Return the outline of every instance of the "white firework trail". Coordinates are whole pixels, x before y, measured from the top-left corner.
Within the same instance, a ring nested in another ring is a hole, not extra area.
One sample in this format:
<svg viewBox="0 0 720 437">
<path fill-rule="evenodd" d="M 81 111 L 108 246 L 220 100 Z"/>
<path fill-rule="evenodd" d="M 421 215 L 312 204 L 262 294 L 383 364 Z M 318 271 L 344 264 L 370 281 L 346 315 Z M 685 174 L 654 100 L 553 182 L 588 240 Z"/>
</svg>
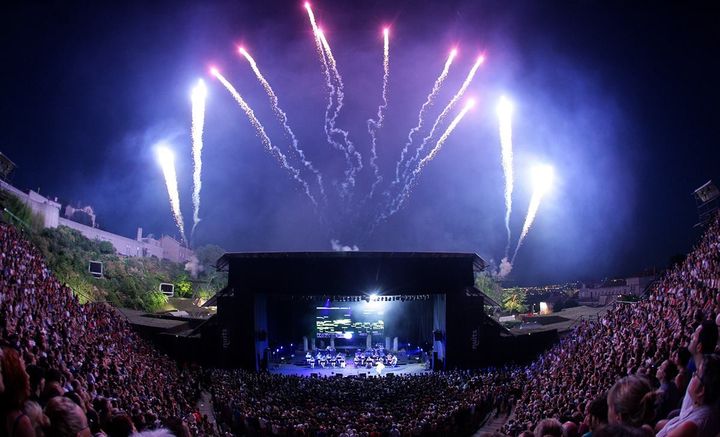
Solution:
<svg viewBox="0 0 720 437">
<path fill-rule="evenodd" d="M 255 129 L 258 136 L 265 147 L 272 155 L 276 157 L 284 169 L 288 171 L 296 181 L 297 181 L 303 186 L 305 193 L 316 207 L 318 206 L 317 201 L 311 193 L 308 183 L 300 177 L 300 171 L 288 163 L 287 159 L 280 149 L 273 145 L 270 139 L 267 135 L 264 128 L 255 115 L 253 111 L 233 86 L 218 70 L 213 68 L 211 72 L 223 85 L 230 93 L 246 114 L 250 122 Z"/>
<path fill-rule="evenodd" d="M 326 54 L 323 46 L 322 37 L 322 32 L 317 25 L 313 12 L 309 3 L 305 2 L 305 7 L 307 11 L 313 32 L 314 39 L 317 53 L 321 62 L 323 74 L 325 78 L 325 84 L 328 89 L 328 103 L 326 107 L 324 128 L 328 142 L 337 149 L 344 152 L 348 167 L 352 167 L 352 162 L 343 144 L 336 142 L 332 136 L 334 127 L 331 121 L 331 113 L 334 103 L 334 98 L 336 95 L 336 88 L 330 75 L 330 68 Z"/>
<path fill-rule="evenodd" d="M 325 84 L 328 89 L 328 102 L 325 113 L 325 125 L 324 125 L 327 141 L 337 149 L 344 151 L 349 167 L 351 164 L 349 156 L 345 150 L 343 145 L 337 142 L 333 139 L 331 134 L 330 115 L 333 105 L 335 93 L 335 87 L 330 76 L 330 69 L 321 38 L 322 32 L 318 27 L 310 4 L 306 1 L 305 5 L 313 32 L 314 39 L 317 53 L 322 65 L 322 71 L 325 78 Z"/>
<path fill-rule="evenodd" d="M 323 50 L 322 43 L 319 36 L 320 32 L 315 19 L 314 14 L 310 5 L 307 1 L 304 5 L 308 13 L 309 19 L 313 30 L 313 34 L 317 53 L 319 57 L 320 57 L 327 70 L 327 65 L 326 60 L 324 56 Z"/>
<path fill-rule="evenodd" d="M 379 167 L 376 162 L 378 157 L 376 147 L 376 135 L 378 130 L 382 128 L 384 119 L 384 111 L 388 105 L 389 62 L 389 29 L 385 28 L 384 32 L 383 71 L 382 104 L 378 106 L 377 115 L 377 120 L 369 119 L 367 122 L 368 129 L 371 139 L 371 154 L 370 165 L 372 166 L 376 179 L 371 188 L 368 198 L 372 198 L 377 185 L 382 182 L 382 178 Z"/>
<path fill-rule="evenodd" d="M 392 206 L 388 213 L 381 216 L 381 219 L 385 219 L 397 212 L 410 195 L 410 191 L 422 170 L 437 154 L 441 149 L 447 139 L 467 113 L 475 104 L 474 100 L 470 99 L 466 104 L 461 111 L 452 121 L 438 140 L 435 146 L 430 153 L 419 162 L 417 167 L 410 176 L 408 181 L 403 187 L 397 198 L 392 202 Z"/>
<path fill-rule="evenodd" d="M 424 149 L 429 140 L 433 137 L 435 131 L 456 104 L 459 99 L 461 99 L 467 89 L 472 81 L 478 69 L 484 63 L 484 56 L 480 55 L 468 74 L 465 80 L 456 94 L 452 98 L 437 118 L 431 129 L 430 133 L 424 138 L 421 144 L 416 151 L 415 156 L 407 161 L 405 167 L 403 174 L 406 179 L 406 186 L 407 184 L 407 176 L 413 163 L 418 160 L 421 153 Z"/>
<path fill-rule="evenodd" d="M 534 188 L 530 202 L 527 215 L 513 256 L 511 262 L 513 264 L 520 248 L 524 241 L 535 219 L 543 197 L 548 191 L 552 184 L 554 176 L 554 171 L 552 167 L 545 165 L 533 168 Z"/>
<path fill-rule="evenodd" d="M 412 143 L 414 134 L 422 128 L 424 121 L 424 115 L 427 108 L 433 103 L 435 98 L 439 92 L 449 72 L 450 67 L 457 53 L 457 49 L 453 49 L 450 54 L 440 75 L 436 80 L 430 93 L 421 108 L 418 117 L 418 123 L 415 127 L 411 129 L 408 135 L 408 141 L 401 152 L 400 160 L 397 162 L 393 184 L 399 183 L 399 173 L 400 167 Z"/>
<path fill-rule="evenodd" d="M 346 172 L 346 181 L 345 186 L 355 187 L 355 176 L 363 167 L 361 154 L 356 149 L 349 137 L 349 133 L 345 130 L 337 128 L 335 124 L 340 111 L 343 107 L 344 93 L 344 86 L 341 75 L 338 70 L 336 61 L 333 55 L 329 44 L 322 31 L 318 31 L 318 35 L 323 47 L 329 69 L 335 81 L 335 86 L 336 104 L 332 115 L 329 119 L 330 132 L 333 134 L 339 134 L 342 138 L 344 145 L 344 151 L 349 164 L 349 168 Z"/>
<path fill-rule="evenodd" d="M 202 184 L 201 176 L 202 166 L 203 133 L 204 125 L 207 90 L 204 82 L 201 78 L 193 89 L 191 94 L 192 112 L 192 125 L 191 129 L 193 161 L 194 165 L 193 178 L 193 193 L 192 197 L 193 205 L 193 225 L 191 231 L 191 238 L 193 237 L 195 229 L 201 220 L 199 216 L 200 204 L 200 195 Z"/>
<path fill-rule="evenodd" d="M 180 201 L 178 188 L 177 177 L 174 161 L 174 153 L 166 146 L 162 145 L 157 147 L 157 156 L 162 169 L 169 197 L 171 208 L 175 222 L 179 230 L 183 242 L 187 244 L 184 228 L 184 222 L 180 206 Z"/>
<path fill-rule="evenodd" d="M 239 48 L 239 52 L 244 56 L 250 65 L 258 80 L 263 87 L 270 100 L 271 106 L 274 113 L 282 124 L 284 129 L 290 138 L 293 150 L 299 157 L 303 165 L 315 175 L 317 180 L 320 192 L 323 198 L 327 200 L 324 189 L 322 176 L 319 172 L 306 157 L 303 150 L 299 147 L 297 138 L 289 125 L 287 115 L 279 106 L 279 99 L 270 85 L 260 71 L 254 58 L 243 48 Z"/>
<path fill-rule="evenodd" d="M 512 194 L 514 186 L 513 163 L 512 124 L 513 106 L 509 99 L 503 96 L 498 103 L 497 110 L 499 125 L 499 132 L 501 148 L 501 158 L 505 179 L 505 203 L 506 209 L 505 220 L 505 224 L 507 232 L 507 243 L 505 251 L 505 258 L 508 258 L 511 239 L 510 219 L 512 208 Z"/>
</svg>

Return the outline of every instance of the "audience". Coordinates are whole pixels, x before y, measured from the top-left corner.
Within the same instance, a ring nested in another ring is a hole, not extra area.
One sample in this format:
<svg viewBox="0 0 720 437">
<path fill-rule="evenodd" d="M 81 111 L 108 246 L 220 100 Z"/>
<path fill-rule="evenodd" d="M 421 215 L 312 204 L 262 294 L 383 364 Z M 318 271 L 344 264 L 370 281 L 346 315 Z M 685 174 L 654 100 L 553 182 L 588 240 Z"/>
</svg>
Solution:
<svg viewBox="0 0 720 437">
<path fill-rule="evenodd" d="M 126 436 L 135 434 L 188 436 L 211 434 L 321 436 L 404 436 L 472 434 L 486 416 L 510 413 L 503 430 L 507 435 L 653 435 L 653 426 L 660 436 L 714 436 L 720 433 L 720 359 L 717 355 L 720 308 L 720 222 L 717 217 L 684 261 L 669 269 L 638 303 L 616 303 L 598 320 L 584 320 L 557 344 L 527 366 L 387 378 L 309 378 L 230 370 L 208 370 L 218 428 L 214 429 L 193 407 L 199 395 L 200 369 L 180 367 L 133 332 L 125 319 L 105 302 L 81 305 L 68 287 L 60 284 L 43 262 L 40 253 L 11 226 L 0 224 L 0 342 L 0 407 L 3 419 L 2 436 L 63 435 Z"/>
<path fill-rule="evenodd" d="M 199 370 L 178 367 L 177 363 L 162 355 L 149 343 L 134 332 L 122 315 L 106 303 L 92 303 L 81 305 L 68 287 L 60 284 L 44 263 L 41 254 L 13 227 L 0 222 L 0 341 L 8 346 L 2 348 L 0 363 L 0 405 L 4 420 L 1 434 L 14 437 L 39 435 L 38 430 L 45 428 L 49 434 L 72 430 L 80 420 L 54 423 L 52 419 L 65 420 L 71 412 L 86 421 L 95 404 L 106 410 L 93 416 L 106 418 L 104 424 L 109 424 L 116 414 L 158 415 L 160 422 L 147 424 L 149 428 L 158 428 L 163 420 L 186 417 L 195 411 L 194 404 L 199 392 Z M 45 409 L 45 416 L 50 419 L 49 428 L 37 411 L 29 402 L 33 402 Z M 204 434 L 206 424 L 194 422 L 194 433 Z M 64 431 L 59 428 L 60 423 L 71 423 Z"/>
<path fill-rule="evenodd" d="M 380 435 L 464 435 L 477 430 L 481 419 L 489 413 L 499 401 L 497 397 L 505 382 L 512 383 L 512 369 L 502 369 L 480 375 L 469 372 L 454 371 L 421 375 L 402 375 L 380 378 L 319 378 L 239 371 L 216 370 L 211 373 L 212 387 L 217 419 L 223 430 L 237 434 L 310 435 L 364 435 L 376 433 Z"/>
</svg>

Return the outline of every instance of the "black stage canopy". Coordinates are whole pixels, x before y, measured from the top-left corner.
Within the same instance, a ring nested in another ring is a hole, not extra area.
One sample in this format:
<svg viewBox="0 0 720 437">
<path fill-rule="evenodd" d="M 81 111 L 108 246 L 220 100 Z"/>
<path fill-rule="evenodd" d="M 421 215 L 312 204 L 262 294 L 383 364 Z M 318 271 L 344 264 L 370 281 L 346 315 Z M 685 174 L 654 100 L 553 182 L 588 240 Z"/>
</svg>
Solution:
<svg viewBox="0 0 720 437">
<path fill-rule="evenodd" d="M 393 294 L 419 295 L 423 294 L 463 292 L 474 284 L 475 274 L 485 269 L 486 263 L 478 255 L 470 253 L 386 252 L 357 252 L 293 252 L 271 253 L 229 253 L 222 256 L 218 262 L 218 269 L 229 271 L 227 293 L 249 293 L 260 292 L 268 294 L 306 295 L 330 294 L 334 295 Z"/>
</svg>

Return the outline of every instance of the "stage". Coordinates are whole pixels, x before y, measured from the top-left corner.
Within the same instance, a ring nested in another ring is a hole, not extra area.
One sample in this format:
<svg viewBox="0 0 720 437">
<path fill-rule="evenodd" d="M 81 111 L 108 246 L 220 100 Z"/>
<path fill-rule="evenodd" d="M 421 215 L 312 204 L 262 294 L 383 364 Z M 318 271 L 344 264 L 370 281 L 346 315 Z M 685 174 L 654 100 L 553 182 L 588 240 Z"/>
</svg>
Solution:
<svg viewBox="0 0 720 437">
<path fill-rule="evenodd" d="M 378 376 L 378 372 L 374 368 L 368 369 L 364 367 L 359 368 L 349 365 L 344 368 L 336 367 L 329 367 L 323 368 L 319 366 L 314 367 L 292 364 L 271 364 L 268 369 L 270 373 L 289 375 L 307 376 L 308 377 L 315 375 L 319 377 L 350 376 Z M 386 367 L 380 372 L 379 376 L 383 377 L 389 374 L 397 375 L 420 374 L 432 372 L 425 363 L 409 363 L 392 367 Z"/>
</svg>

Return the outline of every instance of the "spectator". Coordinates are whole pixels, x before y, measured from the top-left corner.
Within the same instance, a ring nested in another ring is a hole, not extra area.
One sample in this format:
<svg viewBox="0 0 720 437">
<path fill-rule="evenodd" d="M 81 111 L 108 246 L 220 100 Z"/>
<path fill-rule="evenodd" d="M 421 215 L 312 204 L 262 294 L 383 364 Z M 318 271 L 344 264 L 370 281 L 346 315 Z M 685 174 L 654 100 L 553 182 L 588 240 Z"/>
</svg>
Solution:
<svg viewBox="0 0 720 437">
<path fill-rule="evenodd" d="M 700 437 L 713 437 L 720 433 L 720 409 L 717 404 L 720 397 L 720 356 L 714 355 L 705 355 L 702 360 L 690 383 L 688 390 L 692 403 L 689 407 L 682 409 L 680 415 L 667 422 L 657 435 L 661 437 L 672 435 L 692 435 Z M 676 431 L 682 428 L 686 433 L 680 434 Z"/>
<path fill-rule="evenodd" d="M 0 408 L 2 412 L 3 422 L 3 428 L 6 435 L 12 437 L 31 437 L 35 435 L 34 429 L 30 419 L 23 411 L 23 407 L 28 398 L 30 390 L 29 382 L 29 378 L 25 370 L 24 364 L 19 353 L 12 348 L 4 347 L 0 356 L 0 366 L 2 369 L 3 391 L 0 395 Z"/>
<path fill-rule="evenodd" d="M 544 419 L 538 423 L 534 431 L 534 437 L 543 437 L 547 436 L 558 437 L 563 437 L 563 427 L 561 423 L 556 419 Z"/>
<path fill-rule="evenodd" d="M 656 416 L 659 420 L 667 417 L 670 412 L 674 410 L 679 406 L 681 398 L 680 392 L 675 384 L 675 378 L 677 375 L 677 367 L 669 360 L 665 360 L 658 369 L 656 376 L 660 383 L 660 387 L 657 391 L 658 397 L 658 402 Z"/>
<path fill-rule="evenodd" d="M 589 431 L 582 436 L 584 437 L 591 437 L 599 430 L 608 424 L 608 409 L 607 396 L 600 396 L 593 400 L 588 407 L 588 414 L 586 420 Z"/>
<path fill-rule="evenodd" d="M 647 380 L 643 377 L 634 375 L 630 375 L 618 381 L 612 388 L 608 394 L 607 402 L 608 404 L 608 417 L 609 423 L 613 424 L 617 423 L 633 427 L 642 427 L 643 425 L 652 423 L 654 418 L 654 411 L 656 399 L 656 394 Z"/>
<path fill-rule="evenodd" d="M 58 396 L 50 399 L 45 409 L 45 413 L 49 420 L 49 427 L 47 427 L 45 432 L 47 437 L 89 437 L 92 435 L 85 415 L 80 407 L 71 400 L 67 398 Z"/>
</svg>

